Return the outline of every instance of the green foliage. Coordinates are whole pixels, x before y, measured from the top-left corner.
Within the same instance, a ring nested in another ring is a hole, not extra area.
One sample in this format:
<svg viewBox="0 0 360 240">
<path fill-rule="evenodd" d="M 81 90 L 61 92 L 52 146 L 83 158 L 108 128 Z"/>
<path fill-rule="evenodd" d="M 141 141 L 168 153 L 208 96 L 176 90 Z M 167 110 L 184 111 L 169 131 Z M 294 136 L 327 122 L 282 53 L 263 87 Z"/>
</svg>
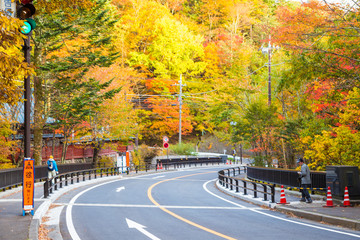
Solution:
<svg viewBox="0 0 360 240">
<path fill-rule="evenodd" d="M 179 144 L 174 144 L 176 145 L 171 144 L 169 148 L 171 154 L 182 155 L 194 155 L 195 149 L 195 148 L 194 144 L 190 143 L 183 143 Z"/>
</svg>

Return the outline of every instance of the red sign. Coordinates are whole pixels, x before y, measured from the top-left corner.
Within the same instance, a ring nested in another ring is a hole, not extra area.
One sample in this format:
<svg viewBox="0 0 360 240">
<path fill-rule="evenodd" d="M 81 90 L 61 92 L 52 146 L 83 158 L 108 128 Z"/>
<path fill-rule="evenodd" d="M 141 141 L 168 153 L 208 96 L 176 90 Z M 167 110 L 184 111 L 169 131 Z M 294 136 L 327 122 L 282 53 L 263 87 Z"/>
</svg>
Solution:
<svg viewBox="0 0 360 240">
<path fill-rule="evenodd" d="M 168 148 L 169 146 L 170 145 L 166 142 L 164 142 L 163 145 L 164 148 Z"/>
<path fill-rule="evenodd" d="M 26 211 L 31 211 L 33 214 L 34 204 L 34 186 L 35 174 L 34 161 L 33 159 L 25 158 L 23 164 L 23 215 L 24 215 Z"/>
</svg>

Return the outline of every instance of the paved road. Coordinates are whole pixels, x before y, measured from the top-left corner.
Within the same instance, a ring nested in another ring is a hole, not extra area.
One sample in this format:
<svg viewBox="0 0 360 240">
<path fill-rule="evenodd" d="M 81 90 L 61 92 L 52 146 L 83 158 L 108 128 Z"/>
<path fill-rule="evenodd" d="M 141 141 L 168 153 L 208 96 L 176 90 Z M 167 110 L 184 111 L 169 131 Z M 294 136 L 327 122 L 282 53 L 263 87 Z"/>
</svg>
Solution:
<svg viewBox="0 0 360 240">
<path fill-rule="evenodd" d="M 359 232 L 328 226 L 318 223 L 289 217 L 278 212 L 260 208 L 254 205 L 246 203 L 221 193 L 214 187 L 214 181 L 217 176 L 217 171 L 224 167 L 210 167 L 199 169 L 190 169 L 182 171 L 166 172 L 130 178 L 125 178 L 91 186 L 77 188 L 58 198 L 52 206 L 47 216 L 47 225 L 59 225 L 61 234 L 63 239 L 81 239 L 85 240 L 98 239 L 129 239 L 133 240 L 140 239 L 277 239 L 360 239 Z M 56 222 L 60 219 L 60 224 Z"/>
</svg>

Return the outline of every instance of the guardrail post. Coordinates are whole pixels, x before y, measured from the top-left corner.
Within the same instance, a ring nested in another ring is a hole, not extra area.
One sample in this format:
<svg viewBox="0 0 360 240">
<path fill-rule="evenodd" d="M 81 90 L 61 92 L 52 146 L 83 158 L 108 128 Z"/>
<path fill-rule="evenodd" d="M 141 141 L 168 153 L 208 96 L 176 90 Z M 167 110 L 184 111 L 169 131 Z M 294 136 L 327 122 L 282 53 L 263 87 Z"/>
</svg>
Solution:
<svg viewBox="0 0 360 240">
<path fill-rule="evenodd" d="M 271 188 L 271 197 L 272 203 L 275 203 L 275 184 L 273 184 Z"/>
<path fill-rule="evenodd" d="M 74 173 L 71 173 L 71 184 L 73 184 Z"/>
<path fill-rule="evenodd" d="M 230 179 L 230 190 L 233 190 L 233 179 L 232 178 L 228 178 Z"/>
<path fill-rule="evenodd" d="M 267 201 L 267 185 L 264 184 L 263 186 L 264 190 L 264 199 L 262 200 Z"/>
<path fill-rule="evenodd" d="M 244 195 L 247 195 L 247 185 L 246 181 L 243 181 L 243 183 Z"/>
<path fill-rule="evenodd" d="M 60 183 L 59 181 L 60 185 L 60 188 L 62 188 L 63 182 L 63 178 L 62 180 L 63 176 L 62 175 L 58 176 L 60 177 Z"/>
<path fill-rule="evenodd" d="M 44 198 L 47 198 L 49 195 L 49 182 L 46 178 L 44 185 Z"/>
<path fill-rule="evenodd" d="M 83 174 L 83 181 L 87 180 L 86 179 L 86 171 L 84 171 Z"/>
<path fill-rule="evenodd" d="M 54 181 L 54 185 L 53 183 L 54 187 L 55 192 L 57 189 L 57 177 L 54 177 L 53 179 Z"/>
<path fill-rule="evenodd" d="M 228 177 L 224 178 L 226 179 L 226 188 L 229 188 L 229 181 Z"/>
<path fill-rule="evenodd" d="M 89 173 L 89 180 L 91 180 L 91 176 L 92 170 L 91 170 L 87 173 Z"/>
<path fill-rule="evenodd" d="M 102 179 L 103 175 L 103 169 L 101 167 L 100 172 L 100 176 Z"/>
<path fill-rule="evenodd" d="M 65 174 L 65 186 L 68 186 L 68 174 Z"/>
<path fill-rule="evenodd" d="M 80 179 L 80 173 L 79 172 L 75 173 L 77 174 L 77 183 L 79 183 Z"/>
<path fill-rule="evenodd" d="M 255 183 L 251 183 L 253 184 L 254 194 L 254 198 L 257 198 L 257 184 Z"/>
<path fill-rule="evenodd" d="M 236 192 L 239 192 L 239 186 L 238 181 L 239 180 L 235 179 L 236 188 Z"/>
</svg>

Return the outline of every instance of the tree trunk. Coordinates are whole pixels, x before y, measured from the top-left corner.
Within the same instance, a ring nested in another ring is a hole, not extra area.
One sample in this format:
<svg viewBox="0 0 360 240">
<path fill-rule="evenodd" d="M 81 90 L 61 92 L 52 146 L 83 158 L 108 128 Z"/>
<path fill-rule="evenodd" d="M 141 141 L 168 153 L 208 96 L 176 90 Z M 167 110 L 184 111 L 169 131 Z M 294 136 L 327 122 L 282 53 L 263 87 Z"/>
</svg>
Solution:
<svg viewBox="0 0 360 240">
<path fill-rule="evenodd" d="M 100 142 L 95 141 L 95 143 L 93 145 L 93 150 L 94 148 L 93 155 L 93 159 L 92 166 L 93 168 L 97 168 L 99 159 L 99 154 L 104 144 L 104 142 L 102 141 L 98 141 Z"/>
<path fill-rule="evenodd" d="M 65 163 L 67 150 L 68 146 L 68 139 L 66 135 L 67 134 L 64 134 L 64 138 L 65 138 L 63 143 L 62 154 L 61 159 L 61 163 Z"/>
</svg>

